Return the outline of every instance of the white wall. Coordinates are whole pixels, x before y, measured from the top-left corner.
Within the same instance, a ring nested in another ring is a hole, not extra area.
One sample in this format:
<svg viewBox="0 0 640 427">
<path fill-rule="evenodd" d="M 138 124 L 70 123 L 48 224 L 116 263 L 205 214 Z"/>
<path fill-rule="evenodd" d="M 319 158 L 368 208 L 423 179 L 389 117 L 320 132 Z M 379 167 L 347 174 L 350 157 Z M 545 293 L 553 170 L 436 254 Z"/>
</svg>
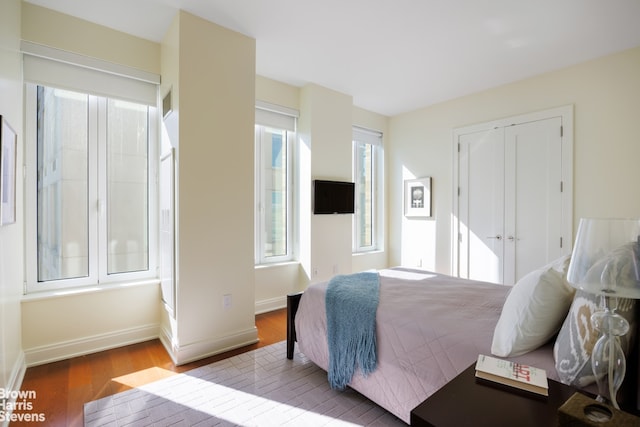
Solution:
<svg viewBox="0 0 640 427">
<path fill-rule="evenodd" d="M 415 266 L 422 260 L 423 267 L 446 273 L 451 272 L 451 219 L 453 202 L 452 175 L 453 149 L 452 130 L 458 127 L 565 105 L 574 105 L 574 231 L 580 217 L 640 217 L 640 198 L 636 197 L 635 183 L 640 182 L 640 169 L 637 164 L 640 154 L 640 140 L 638 136 L 638 118 L 640 114 L 640 47 L 630 50 L 472 95 L 394 117 L 390 121 L 391 144 L 387 152 L 389 169 L 390 263 Z M 433 176 L 433 219 L 405 219 L 402 212 L 402 188 L 404 179 L 423 176 Z"/>
<path fill-rule="evenodd" d="M 0 113 L 18 134 L 16 197 L 16 223 L 0 227 L 0 390 L 16 390 L 20 385 L 25 368 L 21 342 L 21 315 L 20 298 L 22 293 L 23 273 L 23 222 L 22 218 L 23 208 L 22 174 L 20 172 L 23 159 L 22 92 L 22 80 L 21 57 L 19 49 L 21 26 L 21 0 L 5 0 L 0 3 Z"/>
</svg>

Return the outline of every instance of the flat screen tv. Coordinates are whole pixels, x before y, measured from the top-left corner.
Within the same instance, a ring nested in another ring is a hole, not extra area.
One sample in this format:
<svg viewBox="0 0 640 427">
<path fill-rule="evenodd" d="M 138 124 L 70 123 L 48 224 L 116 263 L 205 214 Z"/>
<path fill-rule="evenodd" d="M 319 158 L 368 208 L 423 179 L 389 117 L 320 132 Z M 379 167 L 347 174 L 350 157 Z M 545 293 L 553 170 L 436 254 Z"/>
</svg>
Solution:
<svg viewBox="0 0 640 427">
<path fill-rule="evenodd" d="M 354 182 L 347 182 L 323 180 L 313 180 L 313 214 L 354 214 L 355 186 Z"/>
</svg>

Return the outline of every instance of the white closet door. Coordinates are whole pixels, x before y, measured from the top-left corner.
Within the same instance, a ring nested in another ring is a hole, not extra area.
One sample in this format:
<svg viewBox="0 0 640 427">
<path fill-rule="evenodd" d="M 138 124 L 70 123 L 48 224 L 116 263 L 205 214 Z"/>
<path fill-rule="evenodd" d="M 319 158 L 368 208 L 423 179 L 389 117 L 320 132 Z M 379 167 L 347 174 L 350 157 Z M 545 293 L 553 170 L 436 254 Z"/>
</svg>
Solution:
<svg viewBox="0 0 640 427">
<path fill-rule="evenodd" d="M 501 127 L 463 135 L 459 138 L 459 166 L 460 182 L 459 201 L 460 236 L 459 241 L 459 277 L 501 283 L 503 279 L 504 221 L 504 131 Z"/>
<path fill-rule="evenodd" d="M 516 122 L 490 123 L 457 132 L 457 202 L 454 208 L 454 240 L 454 272 L 460 277 L 497 283 L 512 284 L 529 272 L 540 267 L 570 251 L 571 243 L 562 239 L 571 240 L 571 190 L 562 192 L 563 174 L 571 176 L 571 150 L 563 147 L 562 126 L 564 117 L 556 114 Z"/>
<path fill-rule="evenodd" d="M 512 284 L 529 272 L 542 266 L 561 255 L 562 213 L 561 183 L 562 179 L 561 130 L 561 117 L 555 117 L 505 128 L 505 215 L 504 284 Z"/>
</svg>

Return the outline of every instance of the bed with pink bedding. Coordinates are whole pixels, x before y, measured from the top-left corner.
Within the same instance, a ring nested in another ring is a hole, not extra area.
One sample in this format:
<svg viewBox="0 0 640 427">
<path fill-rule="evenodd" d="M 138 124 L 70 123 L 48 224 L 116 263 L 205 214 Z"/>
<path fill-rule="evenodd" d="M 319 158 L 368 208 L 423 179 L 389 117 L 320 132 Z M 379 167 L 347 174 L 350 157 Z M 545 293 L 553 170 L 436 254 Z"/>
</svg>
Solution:
<svg viewBox="0 0 640 427">
<path fill-rule="evenodd" d="M 490 355 L 493 332 L 500 316 L 503 305 L 511 287 L 483 282 L 466 280 L 419 270 L 396 268 L 380 271 L 380 286 L 379 303 L 376 314 L 377 346 L 377 370 L 365 377 L 357 370 L 348 386 L 364 395 L 408 424 L 411 410 L 477 360 L 479 354 Z M 328 370 L 327 326 L 325 308 L 325 294 L 327 282 L 310 285 L 305 292 L 290 300 L 289 345 L 287 357 L 293 357 L 293 346 L 296 341 L 301 352 L 324 370 Z M 549 378 L 558 380 L 554 362 L 551 342 L 539 348 L 512 360 L 546 369 Z"/>
</svg>

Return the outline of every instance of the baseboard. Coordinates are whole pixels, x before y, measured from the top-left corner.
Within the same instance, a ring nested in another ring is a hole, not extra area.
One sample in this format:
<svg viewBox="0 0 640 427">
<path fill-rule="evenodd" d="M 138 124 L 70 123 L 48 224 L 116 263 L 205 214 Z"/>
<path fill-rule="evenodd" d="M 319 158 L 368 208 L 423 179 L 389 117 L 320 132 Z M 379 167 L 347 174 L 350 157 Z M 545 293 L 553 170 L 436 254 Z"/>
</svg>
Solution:
<svg viewBox="0 0 640 427">
<path fill-rule="evenodd" d="M 21 388 L 27 366 L 26 365 L 24 352 L 20 352 L 19 356 L 12 369 L 10 377 L 8 378 L 8 382 L 3 389 L 3 391 L 19 391 Z M 14 403 L 17 398 L 10 398 L 12 399 L 3 400 L 3 405 L 0 409 L 0 413 L 2 416 L 2 422 L 0 422 L 0 426 L 4 427 L 9 425 L 10 414 L 14 411 L 10 410 L 5 410 L 2 408 L 13 406 L 6 403 Z"/>
<path fill-rule="evenodd" d="M 177 365 L 176 355 L 176 351 L 175 347 L 173 343 L 173 334 L 162 325 L 161 324 L 160 329 L 159 339 L 170 357 L 175 365 Z"/>
<path fill-rule="evenodd" d="M 279 297 L 258 301 L 255 304 L 255 314 L 260 314 L 280 309 L 285 308 L 287 304 L 286 296 Z"/>
<path fill-rule="evenodd" d="M 161 328 L 160 339 L 172 359 L 176 365 L 181 365 L 245 346 L 258 343 L 257 332 L 256 326 L 240 332 L 217 339 L 205 340 L 184 345 L 180 345 L 172 344 L 172 338 L 165 328 Z"/>
<path fill-rule="evenodd" d="M 24 352 L 20 352 L 18 358 L 15 363 L 11 372 L 11 375 L 9 379 L 9 383 L 7 385 L 7 390 L 19 390 L 23 381 L 27 366 L 26 364 Z"/>
<path fill-rule="evenodd" d="M 102 334 L 47 345 L 24 350 L 26 366 L 30 367 L 66 359 L 132 344 L 158 338 L 159 336 L 159 324 L 150 324 L 143 326 Z"/>
</svg>

